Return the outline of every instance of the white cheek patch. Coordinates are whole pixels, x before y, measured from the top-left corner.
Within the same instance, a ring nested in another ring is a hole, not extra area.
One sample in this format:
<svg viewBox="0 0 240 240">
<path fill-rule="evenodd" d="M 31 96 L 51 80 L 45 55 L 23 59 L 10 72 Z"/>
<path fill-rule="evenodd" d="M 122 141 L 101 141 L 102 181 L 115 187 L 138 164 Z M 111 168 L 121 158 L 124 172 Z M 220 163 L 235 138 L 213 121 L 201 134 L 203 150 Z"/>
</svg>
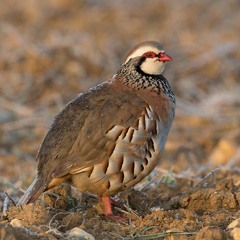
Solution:
<svg viewBox="0 0 240 240">
<path fill-rule="evenodd" d="M 133 58 L 142 56 L 145 53 L 150 51 L 151 52 L 155 52 L 153 53 L 159 54 L 160 52 L 160 50 L 154 47 L 150 46 L 143 46 L 137 49 L 131 54 L 128 57 L 125 62 L 125 63 L 129 61 L 129 60 Z"/>
<path fill-rule="evenodd" d="M 150 74 L 157 75 L 162 73 L 164 69 L 165 65 L 165 62 L 158 61 L 156 58 L 147 58 L 141 65 L 140 67 L 142 71 L 148 74 Z"/>
</svg>

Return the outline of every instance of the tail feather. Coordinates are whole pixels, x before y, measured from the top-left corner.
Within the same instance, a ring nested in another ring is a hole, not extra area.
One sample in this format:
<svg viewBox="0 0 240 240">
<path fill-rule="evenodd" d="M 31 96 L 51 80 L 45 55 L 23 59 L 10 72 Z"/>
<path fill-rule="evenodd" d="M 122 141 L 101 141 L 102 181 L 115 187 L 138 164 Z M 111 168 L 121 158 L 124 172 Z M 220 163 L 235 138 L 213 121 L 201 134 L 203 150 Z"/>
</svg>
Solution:
<svg viewBox="0 0 240 240">
<path fill-rule="evenodd" d="M 45 184 L 43 183 L 43 179 L 37 176 L 33 181 L 32 183 L 27 190 L 23 196 L 22 196 L 17 204 L 17 205 L 28 204 L 28 203 L 32 203 L 44 192 L 45 188 Z"/>
</svg>

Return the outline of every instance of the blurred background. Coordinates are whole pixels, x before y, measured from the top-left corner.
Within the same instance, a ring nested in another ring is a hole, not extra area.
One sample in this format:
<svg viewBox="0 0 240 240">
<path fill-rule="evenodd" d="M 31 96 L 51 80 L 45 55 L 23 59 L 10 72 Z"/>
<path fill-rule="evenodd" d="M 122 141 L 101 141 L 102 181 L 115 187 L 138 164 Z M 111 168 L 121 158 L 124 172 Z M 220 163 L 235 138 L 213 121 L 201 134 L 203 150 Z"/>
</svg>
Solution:
<svg viewBox="0 0 240 240">
<path fill-rule="evenodd" d="M 138 42 L 146 40 L 155 40 L 161 42 L 174 61 L 167 65 L 164 75 L 169 81 L 175 93 L 177 100 L 176 117 L 166 147 L 165 160 L 161 162 L 158 168 L 160 174 L 165 171 L 171 171 L 179 177 L 186 176 L 191 179 L 200 177 L 213 168 L 220 166 L 240 184 L 239 175 L 240 152 L 239 148 L 240 140 L 240 4 L 238 0 L 219 1 L 204 0 L 200 1 L 156 0 L 121 0 L 117 1 L 103 0 L 50 0 L 46 1 L 30 0 L 0 0 L 0 186 L 1 198 L 5 197 L 2 191 L 7 191 L 13 195 L 21 195 L 20 189 L 26 189 L 36 172 L 35 158 L 40 144 L 56 114 L 71 100 L 97 83 L 110 79 L 117 70 L 123 58 L 129 49 Z"/>
</svg>

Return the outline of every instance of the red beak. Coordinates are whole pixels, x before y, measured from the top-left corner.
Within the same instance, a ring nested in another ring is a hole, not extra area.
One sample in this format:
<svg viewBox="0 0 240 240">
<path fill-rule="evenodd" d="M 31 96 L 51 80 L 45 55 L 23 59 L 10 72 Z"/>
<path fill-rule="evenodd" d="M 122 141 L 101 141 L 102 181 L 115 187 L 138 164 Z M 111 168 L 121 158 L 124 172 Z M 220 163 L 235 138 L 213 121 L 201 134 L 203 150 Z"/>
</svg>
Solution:
<svg viewBox="0 0 240 240">
<path fill-rule="evenodd" d="M 158 61 L 165 61 L 163 62 L 168 61 L 172 61 L 172 58 L 168 55 L 165 53 L 160 53 L 158 59 Z"/>
</svg>

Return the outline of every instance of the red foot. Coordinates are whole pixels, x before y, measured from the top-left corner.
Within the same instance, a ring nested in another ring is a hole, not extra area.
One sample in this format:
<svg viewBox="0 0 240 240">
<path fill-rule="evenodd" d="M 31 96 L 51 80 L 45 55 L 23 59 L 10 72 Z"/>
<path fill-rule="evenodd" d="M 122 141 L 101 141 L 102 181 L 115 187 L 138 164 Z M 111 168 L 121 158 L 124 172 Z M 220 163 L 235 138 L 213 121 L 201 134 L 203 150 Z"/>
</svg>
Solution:
<svg viewBox="0 0 240 240">
<path fill-rule="evenodd" d="M 106 215 L 107 218 L 109 218 L 114 221 L 119 222 L 128 222 L 128 218 L 127 218 L 123 216 L 113 215 Z"/>
<path fill-rule="evenodd" d="M 100 197 L 104 206 L 105 210 L 105 215 L 106 217 L 111 219 L 115 221 L 120 221 L 127 222 L 128 220 L 127 218 L 122 216 L 114 215 L 112 211 L 111 201 L 110 197 L 106 196 L 101 196 L 103 197 Z"/>
</svg>

